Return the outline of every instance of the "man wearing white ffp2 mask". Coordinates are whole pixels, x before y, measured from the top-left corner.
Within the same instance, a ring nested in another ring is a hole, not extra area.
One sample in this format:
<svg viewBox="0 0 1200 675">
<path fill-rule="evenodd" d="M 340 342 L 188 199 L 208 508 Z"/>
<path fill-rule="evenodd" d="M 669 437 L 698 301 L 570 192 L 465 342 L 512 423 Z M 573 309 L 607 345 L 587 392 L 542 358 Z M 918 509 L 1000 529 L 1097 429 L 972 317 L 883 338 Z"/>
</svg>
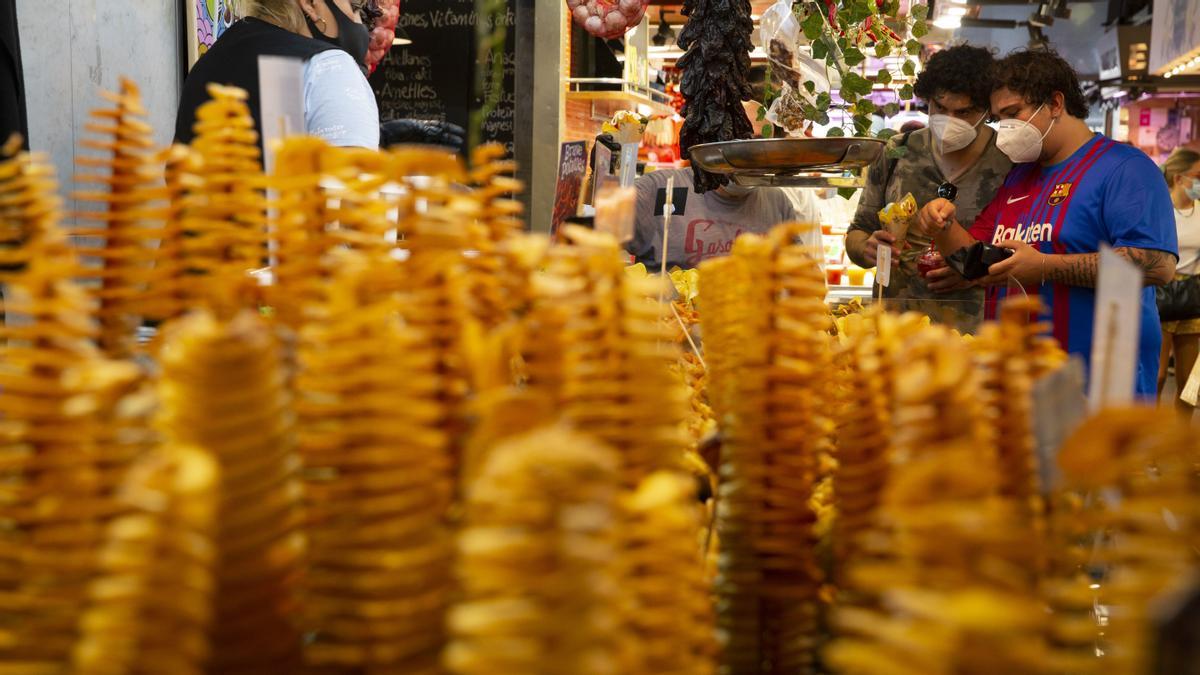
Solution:
<svg viewBox="0 0 1200 675">
<path fill-rule="evenodd" d="M 919 228 L 934 237 L 939 250 L 952 253 L 979 241 L 1012 250 L 1012 256 L 989 267 L 987 276 L 978 281 L 988 287 L 987 314 L 994 315 L 998 303 L 1008 292 L 1009 283 L 1020 284 L 1030 296 L 1038 295 L 1053 321 L 1053 332 L 1063 348 L 1087 361 L 1091 353 L 1100 246 L 1107 245 L 1141 269 L 1146 283 L 1142 297 L 1136 394 L 1147 398 L 1155 395 L 1161 334 L 1153 287 L 1172 280 L 1178 250 L 1171 196 L 1155 164 L 1141 151 L 1092 132 L 1084 121 L 1089 112 L 1075 71 L 1054 52 L 1022 50 L 997 62 L 994 72 L 996 87 L 990 98 L 992 112 L 1000 119 L 997 146 L 1016 164 L 993 200 L 973 221 L 962 218 L 955 203 L 942 199 L 927 203 L 919 215 Z"/>
<path fill-rule="evenodd" d="M 1052 129 L 1057 118 L 1048 115 L 1049 123 L 1044 133 L 1040 131 L 1033 121 L 1047 107 L 1043 104 L 1039 106 L 1027 121 L 1016 118 L 1001 119 L 998 124 L 998 132 L 997 145 L 1014 163 L 1018 164 L 1036 161 L 1041 157 L 1043 149 L 1043 142 Z"/>
<path fill-rule="evenodd" d="M 932 113 L 929 117 L 929 128 L 934 136 L 938 148 L 942 154 L 953 153 L 969 146 L 978 136 L 978 127 L 983 123 L 987 116 L 987 111 L 978 112 L 978 119 L 972 124 L 967 122 L 960 118 L 944 113 Z M 938 107 L 935 101 L 930 103 L 931 110 Z"/>
</svg>

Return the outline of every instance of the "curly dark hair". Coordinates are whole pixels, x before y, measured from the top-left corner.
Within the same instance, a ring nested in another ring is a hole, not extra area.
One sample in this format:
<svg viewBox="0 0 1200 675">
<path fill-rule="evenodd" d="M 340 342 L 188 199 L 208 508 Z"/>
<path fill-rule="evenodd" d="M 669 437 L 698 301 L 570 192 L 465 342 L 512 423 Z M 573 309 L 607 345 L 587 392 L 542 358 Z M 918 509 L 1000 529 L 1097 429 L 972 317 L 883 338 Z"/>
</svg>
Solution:
<svg viewBox="0 0 1200 675">
<path fill-rule="evenodd" d="M 993 89 L 991 75 L 995 60 L 990 49 L 963 44 L 940 50 L 930 58 L 915 82 L 914 94 L 927 102 L 945 93 L 966 95 L 976 107 L 985 111 L 990 109 L 990 95 Z"/>
<path fill-rule="evenodd" d="M 1082 91 L 1078 76 L 1073 67 L 1055 51 L 1047 49 L 1030 50 L 1023 49 L 1012 52 L 995 63 L 993 78 L 996 88 L 1006 88 L 1023 96 L 1027 103 L 1039 106 L 1050 102 L 1055 92 L 1062 92 L 1067 113 L 1082 120 L 1088 116 L 1088 107 Z"/>
</svg>

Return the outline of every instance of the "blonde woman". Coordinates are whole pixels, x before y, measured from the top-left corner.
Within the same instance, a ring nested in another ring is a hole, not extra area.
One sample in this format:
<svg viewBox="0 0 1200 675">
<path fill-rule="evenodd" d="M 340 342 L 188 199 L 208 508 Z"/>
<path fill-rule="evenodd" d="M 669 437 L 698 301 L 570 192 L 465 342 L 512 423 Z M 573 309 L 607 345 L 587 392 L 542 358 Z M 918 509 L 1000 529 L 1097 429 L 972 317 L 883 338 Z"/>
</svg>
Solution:
<svg viewBox="0 0 1200 675">
<path fill-rule="evenodd" d="M 176 124 L 175 140 L 182 143 L 191 142 L 196 109 L 208 99 L 207 88 L 210 83 L 236 86 L 249 92 L 249 106 L 261 136 L 258 57 L 265 55 L 291 57 L 304 62 L 304 85 L 305 129 L 300 131 L 322 138 L 336 146 L 378 147 L 380 138 L 379 112 L 373 92 L 364 74 L 369 36 L 358 11 L 365 0 L 243 0 L 245 17 L 229 28 L 197 62 L 185 82 Z"/>
<path fill-rule="evenodd" d="M 1177 277 L 1200 274 L 1200 211 L 1196 210 L 1200 197 L 1200 152 L 1181 148 L 1174 151 L 1163 165 L 1162 170 L 1171 193 L 1175 216 L 1179 247 L 1179 260 L 1176 270 Z M 1187 381 L 1200 352 L 1200 318 L 1163 323 L 1162 328 L 1164 336 L 1158 381 L 1160 397 L 1167 379 L 1169 358 L 1173 355 L 1175 360 L 1176 406 L 1181 412 L 1190 413 L 1193 408 L 1177 397 Z"/>
</svg>

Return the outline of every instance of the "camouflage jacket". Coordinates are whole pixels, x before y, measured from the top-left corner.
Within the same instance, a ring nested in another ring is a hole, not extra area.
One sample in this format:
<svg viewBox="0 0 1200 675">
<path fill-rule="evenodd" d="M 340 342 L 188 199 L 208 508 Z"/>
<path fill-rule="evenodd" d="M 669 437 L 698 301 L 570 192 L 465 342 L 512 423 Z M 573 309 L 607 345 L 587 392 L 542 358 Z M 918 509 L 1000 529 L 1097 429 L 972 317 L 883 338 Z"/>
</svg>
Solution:
<svg viewBox="0 0 1200 675">
<path fill-rule="evenodd" d="M 878 210 L 911 192 L 919 207 L 936 198 L 937 188 L 946 180 L 933 157 L 930 130 L 922 129 L 908 135 L 905 154 L 897 160 L 889 183 L 884 185 L 891 160 L 885 153 L 869 168 L 865 187 L 850 229 L 872 233 L 881 228 Z M 963 332 L 974 332 L 982 320 L 984 292 L 978 288 L 946 293 L 931 293 L 917 271 L 916 260 L 929 246 L 932 239 L 909 229 L 906 247 L 902 247 L 900 267 L 893 273 L 890 286 L 884 289 L 883 298 L 896 301 L 887 303 L 888 307 L 900 311 L 920 311 L 936 321 L 954 326 Z M 959 190 L 955 200 L 958 220 L 968 228 L 998 191 L 1012 166 L 1011 161 L 995 146 L 995 133 L 978 161 L 953 182 Z M 897 146 L 898 137 L 889 142 L 889 148 Z"/>
</svg>

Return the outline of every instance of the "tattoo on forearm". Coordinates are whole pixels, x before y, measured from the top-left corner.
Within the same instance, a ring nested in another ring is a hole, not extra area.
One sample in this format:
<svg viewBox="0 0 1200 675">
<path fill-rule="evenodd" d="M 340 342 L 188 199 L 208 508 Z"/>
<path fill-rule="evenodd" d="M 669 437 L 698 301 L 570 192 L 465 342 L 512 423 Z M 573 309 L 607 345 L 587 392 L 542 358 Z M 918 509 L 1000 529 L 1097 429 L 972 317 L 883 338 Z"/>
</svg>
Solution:
<svg viewBox="0 0 1200 675">
<path fill-rule="evenodd" d="M 1054 256 L 1052 264 L 1047 266 L 1046 276 L 1047 280 L 1071 286 L 1092 287 L 1096 285 L 1098 265 L 1098 254 L 1067 254 L 1069 255 Z"/>
<path fill-rule="evenodd" d="M 1073 286 L 1095 287 L 1097 282 L 1099 254 L 1066 254 L 1052 257 L 1048 263 L 1046 273 L 1046 280 Z M 1169 276 L 1174 268 L 1174 262 L 1170 254 L 1156 250 L 1122 247 L 1113 250 L 1136 266 L 1143 272 L 1148 283 L 1153 283 L 1155 279 L 1165 275 Z"/>
<path fill-rule="evenodd" d="M 1174 269 L 1174 262 L 1171 255 L 1159 250 L 1124 247 L 1114 249 L 1115 252 L 1131 262 L 1141 270 L 1148 281 L 1152 280 L 1165 272 L 1169 274 Z"/>
</svg>

